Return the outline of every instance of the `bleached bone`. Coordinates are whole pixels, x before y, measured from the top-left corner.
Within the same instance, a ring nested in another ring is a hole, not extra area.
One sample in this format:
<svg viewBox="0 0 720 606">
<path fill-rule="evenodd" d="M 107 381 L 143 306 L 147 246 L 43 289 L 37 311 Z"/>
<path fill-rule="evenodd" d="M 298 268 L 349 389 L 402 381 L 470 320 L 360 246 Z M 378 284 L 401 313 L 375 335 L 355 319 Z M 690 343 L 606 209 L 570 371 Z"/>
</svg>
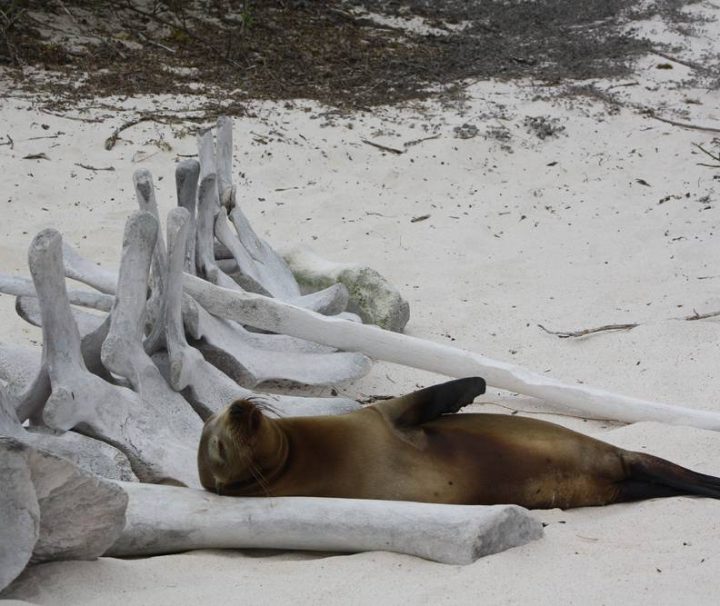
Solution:
<svg viewBox="0 0 720 606">
<path fill-rule="evenodd" d="M 48 428 L 37 426 L 23 428 L 12 406 L 12 400 L 0 386 L 0 437 L 12 437 L 30 446 L 46 450 L 71 461 L 82 469 L 106 478 L 130 481 L 136 480 L 128 460 L 120 451 L 105 443 L 72 431 L 58 434 Z"/>
<path fill-rule="evenodd" d="M 231 253 L 237 264 L 236 278 L 243 289 L 268 295 L 330 315 L 344 311 L 347 304 L 347 291 L 342 285 L 336 284 L 314 293 L 303 295 L 286 263 L 268 244 L 258 238 L 240 208 L 236 207 L 235 190 L 232 180 L 232 121 L 226 117 L 220 117 L 217 122 L 216 145 L 213 146 L 212 131 L 205 132 L 198 140 L 202 180 L 207 182 L 204 187 L 201 182 L 200 204 L 205 210 L 203 217 L 203 233 L 198 236 L 204 239 L 203 253 L 201 257 L 206 275 L 210 281 L 228 288 L 234 288 L 225 272 L 218 268 L 211 250 L 213 239 L 207 227 L 211 213 L 214 221 L 214 235 Z M 236 234 L 232 234 L 227 221 L 227 214 L 230 210 Z"/>
<path fill-rule="evenodd" d="M 0 347 L 0 377 L 6 384 L 4 395 L 6 402 L 21 423 L 30 418 L 34 421 L 39 421 L 41 411 L 51 393 L 51 389 L 44 349 L 39 349 L 3 344 Z"/>
<path fill-rule="evenodd" d="M 342 284 L 332 284 L 306 295 L 301 294 L 300 289 L 286 264 L 264 243 L 258 240 L 245 218 L 236 207 L 232 216 L 242 218 L 244 229 L 238 229 L 238 234 L 245 234 L 245 243 L 232 233 L 228 224 L 226 212 L 224 208 L 219 211 L 215 221 L 215 237 L 230 250 L 237 265 L 236 278 L 241 287 L 251 291 L 269 295 L 299 306 L 328 315 L 333 315 L 345 311 L 349 298 L 347 290 Z"/>
<path fill-rule="evenodd" d="M 41 310 L 37 297 L 21 296 L 16 299 L 15 309 L 19 316 L 26 321 L 34 326 L 41 327 L 42 323 Z M 82 338 L 98 329 L 107 318 L 107 314 L 94 314 L 75 308 L 71 308 L 71 312 L 80 334 Z M 63 247 L 63 256 L 66 250 L 65 247 Z"/>
<path fill-rule="evenodd" d="M 232 120 L 226 116 L 220 116 L 217 121 L 216 142 L 216 168 L 218 179 L 218 189 L 221 205 L 226 208 L 230 207 L 233 199 L 232 158 L 233 147 L 232 136 Z"/>
<path fill-rule="evenodd" d="M 4 381 L 10 385 L 12 390 L 22 391 L 37 375 L 41 367 L 42 359 L 41 361 L 42 351 L 40 348 L 17 345 L 0 342 L 0 384 Z"/>
<path fill-rule="evenodd" d="M 607 419 L 625 422 L 655 421 L 720 430 L 720 413 L 693 409 L 677 405 L 665 404 L 622 395 L 584 385 L 568 385 L 551 378 L 508 363 L 497 361 L 472 352 L 422 339 L 388 331 L 373 326 L 355 323 L 322 315 L 264 296 L 224 289 L 185 274 L 185 290 L 209 312 L 258 328 L 316 341 L 348 351 L 363 352 L 370 357 L 453 377 L 481 376 L 492 386 L 542 399 L 572 415 Z"/>
<path fill-rule="evenodd" d="M 349 310 L 358 313 L 364 323 L 372 324 L 401 333 L 409 319 L 409 305 L 396 288 L 372 268 L 355 263 L 338 263 L 324 259 L 304 247 L 297 247 L 283 255 L 295 278 L 306 289 L 317 290 L 339 282 L 346 286 L 350 294 Z"/>
<path fill-rule="evenodd" d="M 105 367 L 113 373 L 128 380 L 141 399 L 144 412 L 137 421 L 143 422 L 149 433 L 146 438 L 155 439 L 158 446 L 165 450 L 164 461 L 175 472 L 170 476 L 188 485 L 198 485 L 195 467 L 196 447 L 202 428 L 202 422 L 182 396 L 171 389 L 143 348 L 143 314 L 146 301 L 147 281 L 158 228 L 156 219 L 150 213 L 140 212 L 132 215 L 126 224 L 118 283 L 119 296 L 111 313 L 111 321 L 109 333 L 102 346 L 102 360 Z"/>
<path fill-rule="evenodd" d="M 103 293 L 110 294 L 115 294 L 117 285 L 117 272 L 105 269 L 98 265 L 94 262 L 84 257 L 68 244 L 63 242 L 63 258 L 66 277 L 74 279 L 90 286 Z"/>
<path fill-rule="evenodd" d="M 201 183 L 208 175 L 217 175 L 217 170 L 215 146 L 213 140 L 213 133 L 212 129 L 208 129 L 197 137 L 198 155 L 200 166 L 200 179 Z M 219 190 L 215 189 L 218 194 L 216 202 L 218 209 L 220 205 Z"/>
<path fill-rule="evenodd" d="M 196 262 L 199 275 L 211 282 L 229 288 L 239 289 L 238 285 L 228 276 L 217 267 L 213 254 L 214 230 L 215 218 L 219 212 L 219 207 L 217 201 L 217 186 L 215 174 L 209 174 L 203 178 L 200 184 L 198 195 L 198 207 L 196 247 Z"/>
<path fill-rule="evenodd" d="M 68 299 L 71 304 L 108 312 L 112 307 L 114 301 L 114 297 L 110 295 L 96 292 L 71 289 L 67 289 L 66 292 Z M 8 275 L 0 273 L 0 293 L 17 296 L 25 296 L 38 297 L 36 290 L 32 280 L 25 277 Z"/>
<path fill-rule="evenodd" d="M 278 350 L 265 350 L 252 347 L 239 338 L 241 326 L 229 326 L 235 329 L 234 333 L 225 329 L 211 332 L 207 329 L 203 333 L 203 340 L 196 345 L 208 361 L 243 386 L 250 388 L 262 383 L 294 383 L 300 385 L 326 386 L 349 381 L 362 377 L 370 370 L 371 362 L 365 355 L 351 352 L 313 353 L 297 353 Z"/>
<path fill-rule="evenodd" d="M 71 312 L 81 337 L 81 350 L 83 359 L 88 370 L 92 373 L 110 382 L 116 382 L 101 362 L 101 348 L 109 330 L 109 314 L 92 314 L 76 308 L 71 308 Z M 40 306 L 37 297 L 17 297 L 16 302 L 16 310 L 19 316 L 35 326 L 42 327 L 42 319 Z M 63 253 L 67 250 L 63 246 Z"/>
<path fill-rule="evenodd" d="M 164 346 L 162 328 L 158 320 L 162 316 L 163 292 L 165 287 L 167 260 L 166 249 L 162 234 L 161 224 L 152 177 L 149 171 L 145 169 L 138 169 L 133 176 L 137 200 L 140 210 L 150 213 L 156 219 L 157 229 L 157 235 L 152 253 L 152 260 L 151 271 L 149 275 L 150 297 L 146 304 L 145 330 L 148 334 L 144 346 L 148 354 L 154 353 Z"/>
<path fill-rule="evenodd" d="M 198 161 L 193 159 L 189 159 L 181 162 L 177 165 L 175 173 L 177 197 L 178 206 L 187 210 L 189 214 L 189 230 L 187 240 L 187 246 L 185 262 L 185 271 L 193 275 L 196 274 L 195 248 L 197 223 L 196 217 L 197 205 L 197 191 L 200 169 L 200 165 Z"/>
<path fill-rule="evenodd" d="M 128 497 L 123 488 L 77 468 L 73 463 L 43 450 L 33 448 L 14 438 L 0 438 L 0 483 L 3 488 L 0 492 L 0 509 L 2 516 L 0 527 L 0 590 L 12 581 L 23 569 L 27 563 L 63 559 L 92 559 L 104 553 L 117 539 L 125 525 L 125 515 Z"/>
<path fill-rule="evenodd" d="M 48 229 L 41 232 L 34 238 L 29 251 L 29 264 L 41 306 L 44 346 L 52 392 L 42 412 L 43 421 L 50 428 L 62 431 L 78 427 L 84 433 L 115 446 L 128 457 L 137 476 L 144 481 L 156 482 L 173 480 L 198 485 L 194 468 L 194 447 L 199 435 L 175 437 L 172 432 L 175 413 L 154 409 L 148 406 L 131 390 L 113 385 L 88 372 L 81 355 L 80 336 L 73 320 L 63 278 L 61 235 L 57 231 Z"/>
<path fill-rule="evenodd" d="M 293 549 L 350 552 L 381 550 L 399 552 L 454 565 L 470 564 L 480 557 L 521 545 L 541 537 L 543 533 L 541 523 L 531 517 L 525 509 L 513 505 L 481 506 L 446 505 L 406 502 L 297 497 L 273 498 L 248 498 L 224 497 L 185 488 L 119 483 L 129 497 L 126 525 L 117 541 L 104 555 L 114 557 L 145 556 L 198 549 L 249 548 Z"/>
<path fill-rule="evenodd" d="M 163 322 L 167 355 L 157 354 L 152 358 L 175 391 L 190 390 L 186 396 L 201 417 L 205 418 L 220 410 L 227 404 L 240 398 L 259 397 L 271 403 L 273 408 L 282 416 L 295 416 L 325 414 L 338 414 L 360 408 L 359 403 L 341 398 L 310 398 L 257 394 L 241 387 L 217 368 L 206 362 L 198 350 L 189 346 L 186 340 L 182 317 L 182 288 L 184 257 L 189 229 L 189 214 L 184 209 L 176 208 L 169 212 L 167 229 L 168 247 L 168 263 Z"/>
<path fill-rule="evenodd" d="M 334 353 L 314 354 L 322 357 L 307 358 L 305 354 L 274 350 L 270 351 L 258 350 L 242 338 L 244 330 L 228 330 L 227 325 L 215 331 L 202 330 L 203 343 L 198 345 L 207 359 L 237 382 L 246 387 L 252 387 L 264 381 L 277 380 L 309 385 L 327 385 L 363 376 L 369 369 L 369 362 L 365 357 L 344 353 Z M 212 225 L 215 217 L 220 211 L 217 205 L 216 176 L 210 173 L 200 183 L 196 250 L 199 271 L 211 282 L 241 291 L 240 287 L 217 267 L 213 254 L 213 234 Z M 217 327 L 218 323 L 206 318 L 206 324 Z"/>
</svg>

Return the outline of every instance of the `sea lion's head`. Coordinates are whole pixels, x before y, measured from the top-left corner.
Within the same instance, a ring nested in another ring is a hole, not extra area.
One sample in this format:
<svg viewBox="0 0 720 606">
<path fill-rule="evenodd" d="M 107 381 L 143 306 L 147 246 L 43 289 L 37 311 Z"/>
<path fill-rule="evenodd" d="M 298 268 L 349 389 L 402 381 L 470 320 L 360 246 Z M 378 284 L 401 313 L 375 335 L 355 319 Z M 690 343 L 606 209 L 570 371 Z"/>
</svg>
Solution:
<svg viewBox="0 0 720 606">
<path fill-rule="evenodd" d="M 273 463 L 278 451 L 278 440 L 277 431 L 273 430 L 272 421 L 263 414 L 261 404 L 243 398 L 234 402 L 207 420 L 203 429 L 198 451 L 198 467 L 201 483 L 207 490 L 218 493 L 241 492 L 243 488 L 250 489 L 255 486 L 263 487 L 268 464 Z"/>
</svg>

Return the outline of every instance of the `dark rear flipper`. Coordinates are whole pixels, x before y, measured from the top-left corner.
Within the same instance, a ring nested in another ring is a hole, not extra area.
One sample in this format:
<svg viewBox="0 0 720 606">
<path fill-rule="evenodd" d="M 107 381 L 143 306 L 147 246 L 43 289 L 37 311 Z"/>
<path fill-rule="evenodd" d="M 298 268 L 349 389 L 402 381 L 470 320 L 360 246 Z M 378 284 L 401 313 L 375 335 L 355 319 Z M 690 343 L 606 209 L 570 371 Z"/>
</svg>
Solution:
<svg viewBox="0 0 720 606">
<path fill-rule="evenodd" d="M 720 478 L 695 472 L 660 458 L 645 454 L 632 452 L 628 453 L 624 457 L 628 472 L 628 479 L 620 483 L 620 493 L 617 501 L 632 501 L 653 498 L 686 495 L 694 495 L 720 499 Z"/>
</svg>

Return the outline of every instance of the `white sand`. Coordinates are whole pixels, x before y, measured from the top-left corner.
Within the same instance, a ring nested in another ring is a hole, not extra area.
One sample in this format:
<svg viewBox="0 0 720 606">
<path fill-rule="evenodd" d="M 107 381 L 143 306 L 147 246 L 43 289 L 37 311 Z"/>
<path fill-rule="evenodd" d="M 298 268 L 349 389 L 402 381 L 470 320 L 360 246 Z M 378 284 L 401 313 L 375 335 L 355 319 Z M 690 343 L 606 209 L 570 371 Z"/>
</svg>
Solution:
<svg viewBox="0 0 720 606">
<path fill-rule="evenodd" d="M 454 344 L 556 376 L 647 398 L 720 411 L 720 323 L 716 320 L 689 322 L 672 319 L 720 309 L 719 204 L 720 170 L 697 165 L 708 160 L 691 143 L 712 147 L 712 133 L 682 129 L 647 117 L 629 108 L 616 111 L 598 101 L 537 99 L 537 88 L 515 84 L 482 83 L 469 86 L 467 98 L 448 108 L 434 103 L 340 117 L 301 100 L 293 110 L 271 102 L 254 104 L 255 116 L 235 120 L 236 162 L 243 207 L 256 229 L 276 245 L 305 243 L 330 260 L 368 263 L 397 285 L 412 305 L 408 334 Z M 195 604 L 202 603 L 425 604 L 716 604 L 720 563 L 720 501 L 674 498 L 627 505 L 535 513 L 548 524 L 544 539 L 458 568 L 387 553 L 336 555 L 201 552 L 129 561 L 110 559 L 45 564 L 26 571 L 8 596 L 40 604 Z M 0 136 L 10 133 L 16 148 L 1 147 L 0 269 L 26 274 L 25 252 L 32 236 L 42 227 L 55 226 L 86 255 L 109 265 L 117 264 L 124 219 L 135 208 L 131 175 L 137 167 L 148 167 L 156 177 L 163 211 L 174 201 L 173 165 L 177 154 L 194 153 L 194 139 L 176 136 L 168 126 L 145 123 L 128 130 L 112 152 L 103 150 L 104 139 L 126 119 L 121 113 L 94 111 L 92 115 L 109 117 L 102 125 L 77 122 L 37 112 L 31 100 L 12 98 L 0 102 Z M 681 84 L 691 70 L 677 63 L 670 71 L 655 68 L 664 59 L 652 56 L 639 60 L 635 75 L 619 83 L 597 82 L 599 90 L 631 81 L 637 85 L 612 89 L 622 100 L 658 109 L 659 116 L 720 128 L 720 93 Z M 656 454 L 704 472 L 720 475 L 720 433 L 649 423 L 628 426 L 541 415 L 623 446 Z M 344 389 L 349 395 L 402 393 L 443 378 L 388 364 L 377 364 L 368 377 Z M 38 343 L 40 333 L 15 317 L 12 297 L 0 296 L 3 341 Z M 607 333 L 581 340 L 560 340 L 537 327 L 572 330 L 619 322 L 642 322 L 631 332 Z M 522 126 L 525 116 L 556 116 L 566 128 L 560 137 L 541 141 Z M 683 58 L 699 61 L 720 32 L 713 22 L 686 44 Z M 533 412 L 535 402 L 491 389 L 482 400 Z M 362 137 L 394 147 L 434 134 L 441 137 L 409 147 L 403 155 L 388 154 L 361 142 Z M 122 107 L 182 106 L 183 100 L 143 99 L 122 102 Z M 483 133 L 499 125 L 509 129 L 511 151 Z M 477 125 L 481 135 L 465 140 L 453 137 L 453 128 L 466 123 Z M 115 172 L 90 172 L 74 163 L 115 167 Z M 655 22 L 646 31 L 662 40 L 671 35 Z M 22 160 L 23 156 L 44 151 L 51 160 Z M 171 151 L 161 151 L 152 140 L 169 142 Z M 478 410 L 506 410 L 489 404 L 473 406 Z M 28 140 L 63 132 L 57 138 Z"/>
</svg>

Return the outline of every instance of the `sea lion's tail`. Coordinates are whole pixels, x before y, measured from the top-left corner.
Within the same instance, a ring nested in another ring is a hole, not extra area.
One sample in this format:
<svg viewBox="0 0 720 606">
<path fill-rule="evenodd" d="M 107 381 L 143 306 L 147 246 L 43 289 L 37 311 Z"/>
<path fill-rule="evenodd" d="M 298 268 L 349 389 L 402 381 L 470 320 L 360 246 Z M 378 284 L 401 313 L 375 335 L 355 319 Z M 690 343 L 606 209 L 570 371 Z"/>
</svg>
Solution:
<svg viewBox="0 0 720 606">
<path fill-rule="evenodd" d="M 694 495 L 720 499 L 720 478 L 695 472 L 681 466 L 660 458 L 642 453 L 632 452 L 625 452 L 623 458 L 627 473 L 627 479 L 620 483 L 620 501 L 630 501 L 661 497 L 685 495 Z"/>
</svg>

